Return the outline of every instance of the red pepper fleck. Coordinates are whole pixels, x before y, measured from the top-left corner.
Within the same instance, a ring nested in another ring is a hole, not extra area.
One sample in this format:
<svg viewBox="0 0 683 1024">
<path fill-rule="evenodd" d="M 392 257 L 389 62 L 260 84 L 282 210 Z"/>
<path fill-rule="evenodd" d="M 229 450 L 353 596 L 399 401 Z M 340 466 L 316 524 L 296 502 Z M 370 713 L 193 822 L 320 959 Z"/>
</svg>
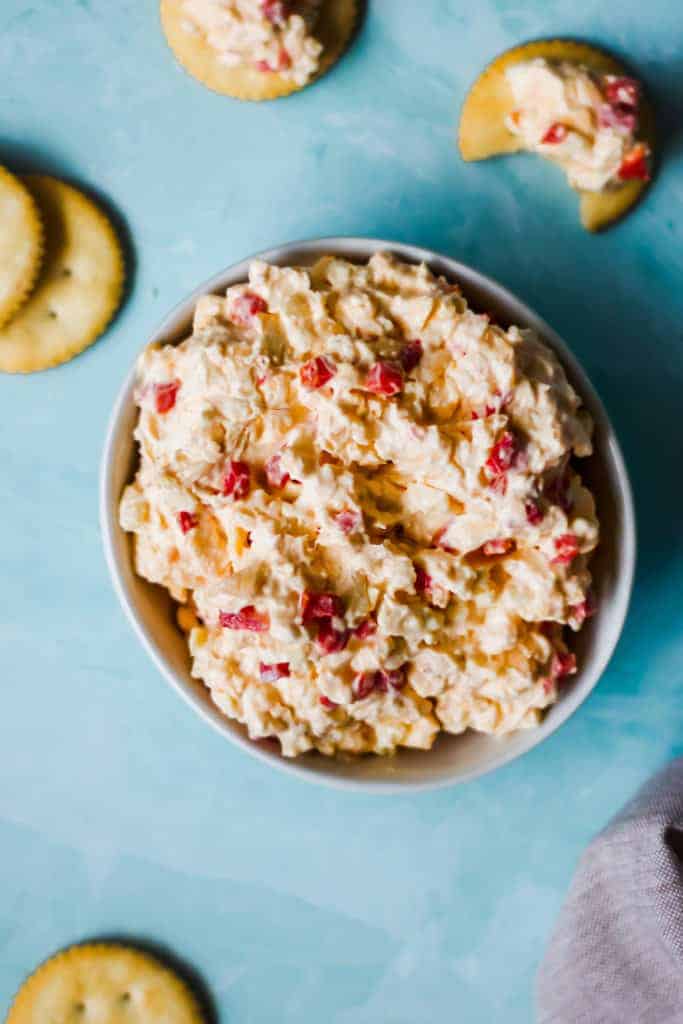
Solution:
<svg viewBox="0 0 683 1024">
<path fill-rule="evenodd" d="M 511 466 L 517 450 L 515 438 L 509 431 L 505 431 L 492 448 L 488 458 L 485 463 L 485 472 L 491 488 L 501 494 L 505 494 L 507 489 L 507 482 L 506 473 Z"/>
<path fill-rule="evenodd" d="M 579 546 L 577 537 L 571 533 L 567 533 L 555 538 L 554 544 L 557 554 L 551 561 L 551 564 L 568 565 L 576 558 L 579 553 Z"/>
<path fill-rule="evenodd" d="M 375 686 L 381 692 L 386 693 L 390 687 L 395 690 L 399 690 L 406 684 L 407 678 L 407 665 L 405 664 L 394 670 L 377 670 Z"/>
<path fill-rule="evenodd" d="M 570 614 L 577 626 L 581 626 L 588 618 L 595 614 L 596 608 L 592 594 L 589 592 L 584 600 L 570 607 Z"/>
<path fill-rule="evenodd" d="M 608 76 L 603 79 L 605 96 L 609 104 L 622 106 L 637 109 L 639 102 L 640 86 L 638 81 L 630 77 Z"/>
<path fill-rule="evenodd" d="M 192 530 L 198 526 L 199 520 L 197 515 L 188 511 L 183 510 L 179 512 L 177 517 L 179 525 L 183 534 L 185 534 Z"/>
<path fill-rule="evenodd" d="M 352 700 L 357 701 L 365 699 L 375 689 L 376 676 L 376 672 L 367 672 L 357 675 L 352 685 Z"/>
<path fill-rule="evenodd" d="M 344 614 L 344 608 L 342 600 L 338 595 L 329 592 L 317 593 L 304 591 L 301 596 L 300 602 L 301 616 L 303 624 L 309 624 L 315 620 L 321 619 L 342 618 Z"/>
<path fill-rule="evenodd" d="M 165 414 L 175 406 L 177 394 L 182 382 L 178 380 L 164 383 L 159 383 L 154 386 L 154 394 L 156 411 L 160 414 Z"/>
<path fill-rule="evenodd" d="M 525 504 L 525 511 L 527 522 L 531 525 L 537 525 L 543 520 L 543 514 L 537 502 L 532 499 L 528 499 Z"/>
<path fill-rule="evenodd" d="M 275 682 L 281 678 L 290 676 L 290 667 L 288 662 L 274 663 L 268 664 L 261 662 L 259 666 L 259 673 L 262 682 Z"/>
<path fill-rule="evenodd" d="M 250 479 L 250 470 L 249 465 L 245 462 L 232 460 L 229 464 L 228 468 L 223 478 L 223 483 L 222 492 L 224 496 L 233 498 L 233 500 L 241 500 L 249 494 L 251 484 Z"/>
<path fill-rule="evenodd" d="M 376 690 L 382 693 L 387 693 L 389 689 L 400 690 L 406 683 L 407 664 L 395 670 L 379 670 L 362 673 L 357 676 L 352 685 L 352 697 L 353 701 L 363 700 Z"/>
<path fill-rule="evenodd" d="M 232 307 L 232 318 L 234 322 L 243 326 L 248 325 L 255 316 L 267 311 L 267 304 L 261 296 L 251 292 L 245 292 L 238 296 L 234 301 Z"/>
<path fill-rule="evenodd" d="M 335 523 L 344 534 L 348 535 L 359 529 L 362 522 L 362 516 L 360 512 L 350 509 L 345 509 L 334 515 L 333 520 Z"/>
<path fill-rule="evenodd" d="M 605 103 L 600 106 L 598 112 L 598 123 L 601 128 L 613 128 L 625 134 L 632 133 L 636 130 L 638 118 L 635 110 L 622 104 L 613 104 Z"/>
<path fill-rule="evenodd" d="M 374 394 L 384 397 L 393 397 L 402 391 L 404 383 L 403 373 L 400 367 L 395 364 L 384 361 L 378 361 L 371 368 L 366 378 L 365 387 Z"/>
<path fill-rule="evenodd" d="M 338 629 L 334 626 L 332 618 L 322 618 L 319 623 L 316 643 L 323 653 L 327 654 L 336 653 L 344 649 L 348 643 L 349 635 L 349 629 Z"/>
<path fill-rule="evenodd" d="M 482 547 L 482 551 L 484 555 L 489 556 L 504 555 L 510 553 L 515 549 L 516 545 L 515 541 L 510 538 L 493 539 L 484 543 Z"/>
<path fill-rule="evenodd" d="M 255 632 L 264 632 L 268 630 L 270 624 L 268 615 L 258 612 L 253 605 L 249 605 L 242 608 L 239 612 L 233 613 L 219 612 L 219 623 L 221 627 L 233 630 L 245 630 Z"/>
<path fill-rule="evenodd" d="M 423 354 L 423 346 L 420 339 L 414 339 L 405 344 L 399 356 L 402 367 L 405 373 L 409 373 L 417 366 L 421 359 Z"/>
<path fill-rule="evenodd" d="M 626 154 L 618 171 L 618 178 L 621 180 L 637 180 L 648 181 L 650 177 L 647 158 L 648 154 L 648 148 L 642 143 L 638 143 Z"/>
<path fill-rule="evenodd" d="M 331 700 L 325 695 L 321 695 L 319 698 L 319 703 L 328 710 L 334 710 L 338 708 L 339 704 Z"/>
<path fill-rule="evenodd" d="M 568 134 L 568 130 L 565 124 L 557 122 L 551 125 L 540 141 L 544 144 L 558 144 L 564 141 Z"/>
<path fill-rule="evenodd" d="M 357 626 L 354 628 L 353 633 L 361 640 L 366 639 L 374 635 L 377 631 L 378 626 L 376 620 L 372 617 L 368 617 Z"/>
<path fill-rule="evenodd" d="M 563 653 L 555 652 L 551 662 L 550 674 L 552 679 L 559 679 L 576 672 L 577 668 L 576 657 L 574 653 L 568 652 Z"/>
<path fill-rule="evenodd" d="M 290 475 L 281 466 L 281 457 L 278 453 L 268 459 L 264 466 L 264 470 L 267 482 L 269 486 L 275 489 L 281 489 L 290 481 Z"/>
<path fill-rule="evenodd" d="M 289 69 L 291 67 L 292 61 L 288 51 L 283 47 L 281 47 L 279 52 L 277 70 L 282 71 Z"/>
<path fill-rule="evenodd" d="M 415 576 L 415 582 L 414 586 L 417 593 L 423 595 L 428 594 L 431 588 L 433 582 L 432 577 L 420 566 L 416 565 L 414 566 Z"/>
<path fill-rule="evenodd" d="M 335 363 L 327 357 L 323 356 L 318 356 L 308 361 L 300 367 L 300 378 L 303 385 L 310 390 L 318 389 L 328 382 L 335 375 L 337 371 Z"/>
<path fill-rule="evenodd" d="M 263 0 L 261 5 L 263 13 L 267 20 L 277 27 L 284 26 L 290 13 L 290 5 L 283 0 Z"/>
</svg>

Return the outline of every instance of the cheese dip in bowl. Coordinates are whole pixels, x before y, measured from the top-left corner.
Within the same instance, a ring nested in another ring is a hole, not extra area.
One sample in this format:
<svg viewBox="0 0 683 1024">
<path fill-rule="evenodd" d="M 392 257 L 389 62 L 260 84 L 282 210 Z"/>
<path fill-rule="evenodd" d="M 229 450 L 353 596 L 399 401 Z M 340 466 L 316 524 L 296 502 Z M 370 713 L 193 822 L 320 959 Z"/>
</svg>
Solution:
<svg viewBox="0 0 683 1024">
<path fill-rule="evenodd" d="M 103 465 L 102 518 L 109 563 L 125 608 L 157 663 L 185 697 L 222 731 L 265 759 L 318 779 L 380 786 L 435 785 L 473 776 L 527 750 L 561 723 L 593 686 L 613 649 L 625 615 L 633 572 L 634 538 L 630 493 L 620 454 L 599 400 L 560 340 L 513 297 L 472 270 L 423 250 L 372 240 L 329 239 L 267 252 L 212 279 L 168 318 L 138 361 L 115 410 Z"/>
</svg>

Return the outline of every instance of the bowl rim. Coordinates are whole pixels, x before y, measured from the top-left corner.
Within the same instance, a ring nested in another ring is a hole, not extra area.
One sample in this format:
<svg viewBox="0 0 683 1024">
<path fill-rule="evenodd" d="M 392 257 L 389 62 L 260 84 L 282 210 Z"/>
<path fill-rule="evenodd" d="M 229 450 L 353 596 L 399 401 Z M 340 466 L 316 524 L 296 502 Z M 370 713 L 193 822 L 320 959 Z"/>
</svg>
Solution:
<svg viewBox="0 0 683 1024">
<path fill-rule="evenodd" d="M 562 337 L 522 299 L 480 270 L 433 249 L 385 239 L 351 235 L 338 235 L 305 239 L 270 247 L 230 264 L 198 285 L 166 314 L 136 356 L 120 386 L 107 425 L 99 472 L 99 518 L 105 557 L 116 595 L 132 628 L 160 674 L 182 698 L 214 730 L 259 761 L 295 777 L 319 785 L 356 792 L 388 794 L 431 791 L 465 783 L 492 772 L 529 752 L 558 730 L 590 695 L 610 662 L 619 641 L 628 612 L 634 582 L 636 562 L 636 521 L 631 483 L 618 438 L 601 399 L 583 367 Z M 473 287 L 484 291 L 504 305 L 516 308 L 524 325 L 533 328 L 556 352 L 578 390 L 602 430 L 614 471 L 614 490 L 622 523 L 623 560 L 615 575 L 611 635 L 600 639 L 591 670 L 580 677 L 557 705 L 553 721 L 547 717 L 537 728 L 527 730 L 522 744 L 511 750 L 504 746 L 483 765 L 424 780 L 361 779 L 311 770 L 296 759 L 267 753 L 245 735 L 234 731 L 216 717 L 170 666 L 137 613 L 118 564 L 113 537 L 120 529 L 117 514 L 120 494 L 114 494 L 112 470 L 122 422 L 131 401 L 138 356 L 148 346 L 168 336 L 181 318 L 189 318 L 198 297 L 246 279 L 249 264 L 255 259 L 287 265 L 289 253 L 313 257 L 328 253 L 352 259 L 367 259 L 375 251 L 387 251 L 411 263 L 423 263 L 464 284 L 464 292 Z"/>
</svg>

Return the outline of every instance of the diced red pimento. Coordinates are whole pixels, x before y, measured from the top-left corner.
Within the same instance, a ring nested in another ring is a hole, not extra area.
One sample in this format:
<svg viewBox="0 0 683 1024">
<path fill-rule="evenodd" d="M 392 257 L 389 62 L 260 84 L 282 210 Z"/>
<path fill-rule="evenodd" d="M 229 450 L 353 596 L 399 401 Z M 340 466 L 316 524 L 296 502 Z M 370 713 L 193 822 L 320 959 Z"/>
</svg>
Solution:
<svg viewBox="0 0 683 1024">
<path fill-rule="evenodd" d="M 375 687 L 385 694 L 390 689 L 399 690 L 404 687 L 407 681 L 407 665 L 405 664 L 394 670 L 379 670 L 376 674 L 376 680 Z"/>
<path fill-rule="evenodd" d="M 505 555 L 515 550 L 516 542 L 510 538 L 497 538 L 484 543 L 482 550 L 483 554 L 487 556 L 492 556 Z"/>
<path fill-rule="evenodd" d="M 614 105 L 620 105 L 634 109 L 637 109 L 639 103 L 640 85 L 638 81 L 632 78 L 624 76 L 618 76 L 606 75 L 603 81 L 605 96 L 609 104 Z"/>
<path fill-rule="evenodd" d="M 542 144 L 558 144 L 562 142 L 567 138 L 568 132 L 567 126 L 559 122 L 556 122 L 551 125 L 541 139 Z"/>
<path fill-rule="evenodd" d="M 239 612 L 234 613 L 222 612 L 219 613 L 219 623 L 221 627 L 233 630 L 244 630 L 254 632 L 263 632 L 268 631 L 270 624 L 268 615 L 257 611 L 253 605 L 244 606 Z"/>
<path fill-rule="evenodd" d="M 403 373 L 400 367 L 393 363 L 385 361 L 378 361 L 371 368 L 366 378 L 365 387 L 374 394 L 383 397 L 393 397 L 402 391 L 404 383 Z"/>
<path fill-rule="evenodd" d="M 376 672 L 365 672 L 356 676 L 352 685 L 352 700 L 357 701 L 362 700 L 369 696 L 375 688 L 376 676 Z"/>
<path fill-rule="evenodd" d="M 267 304 L 261 296 L 251 292 L 245 292 L 235 298 L 232 305 L 231 318 L 238 324 L 244 326 L 248 325 L 256 315 L 261 314 L 267 311 Z"/>
<path fill-rule="evenodd" d="M 537 502 L 533 499 L 528 499 L 525 504 L 525 512 L 527 521 L 529 524 L 534 526 L 539 524 L 543 518 L 543 514 Z"/>
<path fill-rule="evenodd" d="M 263 13 L 267 20 L 277 27 L 283 27 L 290 13 L 289 4 L 283 0 L 262 0 L 261 6 Z"/>
<path fill-rule="evenodd" d="M 267 482 L 269 486 L 275 489 L 281 489 L 290 481 L 290 475 L 281 467 L 281 455 L 275 454 L 268 459 L 264 465 L 264 470 Z"/>
<path fill-rule="evenodd" d="M 359 625 L 354 628 L 353 632 L 355 636 L 362 640 L 367 639 L 376 634 L 378 626 L 376 620 L 372 616 L 363 620 Z"/>
<path fill-rule="evenodd" d="M 419 594 L 424 595 L 428 595 L 433 582 L 432 577 L 420 566 L 414 564 L 415 578 L 415 591 Z"/>
<path fill-rule="evenodd" d="M 291 66 L 292 62 L 289 52 L 283 47 L 279 49 L 277 70 L 281 71 L 289 69 Z"/>
<path fill-rule="evenodd" d="M 410 373 L 419 363 L 423 354 L 423 347 L 421 339 L 413 339 L 405 344 L 399 356 L 402 367 L 405 373 Z"/>
<path fill-rule="evenodd" d="M 243 461 L 231 460 L 225 473 L 223 479 L 222 493 L 226 497 L 231 497 L 236 501 L 244 498 L 249 494 L 251 485 L 249 465 Z"/>
<path fill-rule="evenodd" d="M 550 674 L 553 679 L 559 679 L 575 673 L 577 669 L 576 655 L 571 652 L 555 652 L 551 662 Z"/>
<path fill-rule="evenodd" d="M 319 698 L 319 702 L 322 706 L 328 710 L 334 710 L 338 708 L 339 704 L 331 700 L 325 695 L 321 695 Z"/>
<path fill-rule="evenodd" d="M 362 521 L 362 515 L 359 511 L 351 509 L 345 509 L 333 516 L 333 520 L 342 532 L 347 535 L 351 534 L 360 528 Z"/>
<path fill-rule="evenodd" d="M 613 105 L 606 103 L 600 106 L 598 112 L 598 123 L 600 128 L 613 128 L 624 134 L 632 133 L 636 130 L 638 118 L 634 109 L 620 104 Z"/>
<path fill-rule="evenodd" d="M 177 395 L 181 385 L 180 380 L 174 380 L 169 382 L 159 383 L 154 386 L 154 393 L 155 407 L 158 414 L 165 414 L 175 407 Z"/>
<path fill-rule="evenodd" d="M 303 624 L 309 624 L 316 620 L 323 619 L 342 618 L 344 614 L 344 608 L 342 600 L 338 595 L 329 592 L 317 593 L 305 591 L 301 594 L 300 603 L 301 616 Z"/>
<path fill-rule="evenodd" d="M 352 700 L 357 701 L 364 699 L 376 690 L 382 693 L 387 693 L 389 689 L 400 690 L 407 682 L 407 664 L 394 670 L 382 670 L 370 671 L 359 674 L 355 679 L 352 685 Z"/>
<path fill-rule="evenodd" d="M 637 143 L 625 156 L 619 169 L 617 177 L 621 180 L 635 180 L 650 181 L 650 176 L 648 162 L 648 148 L 642 143 Z"/>
<path fill-rule="evenodd" d="M 485 463 L 485 472 L 492 489 L 504 495 L 507 489 L 507 472 L 512 465 L 517 449 L 516 441 L 511 432 L 505 431 L 494 445 Z"/>
<path fill-rule="evenodd" d="M 323 653 L 327 654 L 336 653 L 343 650 L 347 645 L 349 637 L 349 629 L 336 629 L 331 618 L 322 618 L 319 622 L 316 643 Z"/>
<path fill-rule="evenodd" d="M 197 527 L 199 522 L 198 516 L 191 512 L 184 510 L 179 512 L 177 517 L 180 528 L 183 534 L 186 534 Z"/>
<path fill-rule="evenodd" d="M 567 533 L 555 538 L 554 544 L 556 552 L 555 558 L 551 559 L 552 564 L 567 565 L 571 563 L 579 554 L 579 545 L 577 537 L 572 533 Z"/>
<path fill-rule="evenodd" d="M 271 72 L 275 70 L 266 60 L 259 60 L 254 63 L 256 69 L 261 72 Z"/>
<path fill-rule="evenodd" d="M 588 618 L 595 614 L 596 609 L 592 593 L 589 591 L 584 600 L 570 607 L 570 612 L 571 618 L 576 627 L 580 627 Z"/>
<path fill-rule="evenodd" d="M 335 363 L 329 358 L 325 356 L 318 356 L 303 364 L 300 369 L 300 378 L 302 383 L 307 389 L 312 390 L 320 388 L 332 379 L 337 371 Z"/>
<path fill-rule="evenodd" d="M 275 682 L 280 679 L 290 676 L 290 666 L 288 662 L 274 663 L 268 664 L 261 662 L 259 666 L 259 673 L 262 682 Z"/>
</svg>

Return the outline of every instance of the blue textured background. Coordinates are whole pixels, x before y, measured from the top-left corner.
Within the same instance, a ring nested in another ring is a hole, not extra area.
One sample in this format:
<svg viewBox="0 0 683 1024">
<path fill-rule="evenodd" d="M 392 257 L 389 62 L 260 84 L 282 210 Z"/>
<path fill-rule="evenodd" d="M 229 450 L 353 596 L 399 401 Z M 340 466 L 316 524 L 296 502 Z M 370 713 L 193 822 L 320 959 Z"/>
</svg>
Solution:
<svg viewBox="0 0 683 1024">
<path fill-rule="evenodd" d="M 532 977 L 580 849 L 642 779 L 681 747 L 683 642 L 680 625 L 683 560 L 681 548 L 683 325 L 683 174 L 672 138 L 659 180 L 645 202 L 627 221 L 599 238 L 581 231 L 575 202 L 555 169 L 528 157 L 464 166 L 452 142 L 460 100 L 473 77 L 494 54 L 528 37 L 562 34 L 587 36 L 632 58 L 662 104 L 664 134 L 681 120 L 680 0 L 565 3 L 558 0 L 371 0 L 363 31 L 349 55 L 319 83 L 287 101 L 249 106 L 212 95 L 178 69 L 161 36 L 154 0 L 2 0 L 0 7 L 0 163 L 63 174 L 100 192 L 128 225 L 135 261 L 131 292 L 119 319 L 101 342 L 70 364 L 42 375 L 0 378 L 0 544 L 3 581 L 0 746 L 0 1010 L 33 964 L 63 944 L 102 934 L 124 934 L 165 943 L 201 970 L 225 1021 L 357 1024 L 427 1024 L 444 1020 L 525 1022 L 530 1020 Z M 116 604 L 102 558 L 96 510 L 97 471 L 106 419 L 121 378 L 153 327 L 172 304 L 212 272 L 260 248 L 308 236 L 339 233 L 385 236 L 438 248 L 499 278 L 555 325 L 584 361 L 616 422 L 633 476 L 641 531 L 636 595 L 618 652 L 597 691 L 558 735 L 514 765 L 467 787 L 411 797 L 368 797 L 323 790 L 274 773 L 227 745 L 182 704 L 147 661 Z"/>
</svg>

